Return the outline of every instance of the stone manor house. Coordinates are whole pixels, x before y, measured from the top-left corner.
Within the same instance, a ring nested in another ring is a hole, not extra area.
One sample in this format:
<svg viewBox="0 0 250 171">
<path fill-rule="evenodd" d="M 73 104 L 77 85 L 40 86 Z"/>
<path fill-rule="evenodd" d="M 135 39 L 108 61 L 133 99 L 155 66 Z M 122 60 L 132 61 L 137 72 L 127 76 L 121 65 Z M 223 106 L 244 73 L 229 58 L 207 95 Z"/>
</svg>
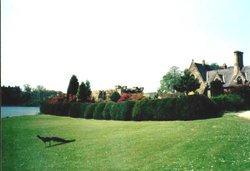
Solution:
<svg viewBox="0 0 250 171">
<path fill-rule="evenodd" d="M 204 94 L 210 96 L 211 92 L 210 91 L 210 85 L 212 81 L 218 80 L 225 84 L 223 84 L 223 87 L 224 91 L 230 91 L 231 87 L 246 86 L 250 86 L 250 66 L 244 66 L 243 61 L 243 52 L 238 51 L 234 51 L 234 66 L 227 67 L 226 63 L 218 69 L 214 69 L 209 65 L 205 64 L 205 62 L 203 59 L 202 63 L 197 63 L 192 60 L 192 62 L 189 68 L 189 70 L 194 77 L 198 79 L 200 83 L 200 88 L 196 91 L 200 94 Z"/>
</svg>

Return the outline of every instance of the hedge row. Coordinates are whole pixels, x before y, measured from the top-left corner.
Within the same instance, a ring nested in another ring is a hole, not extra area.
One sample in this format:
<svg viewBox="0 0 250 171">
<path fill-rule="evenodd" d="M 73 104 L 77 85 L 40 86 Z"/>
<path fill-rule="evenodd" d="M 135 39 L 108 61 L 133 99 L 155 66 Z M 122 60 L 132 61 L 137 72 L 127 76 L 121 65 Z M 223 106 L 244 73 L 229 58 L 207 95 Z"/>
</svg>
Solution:
<svg viewBox="0 0 250 171">
<path fill-rule="evenodd" d="M 223 94 L 221 95 L 212 97 L 211 99 L 217 103 L 218 104 L 221 111 L 237 111 L 245 109 L 247 109 L 247 106 L 244 100 L 241 96 L 234 94 Z"/>
<path fill-rule="evenodd" d="M 41 113 L 45 113 L 63 116 L 68 116 L 81 118 L 92 119 L 119 120 L 133 120 L 137 121 L 148 120 L 189 120 L 209 118 L 217 117 L 221 116 L 221 111 L 220 113 L 219 107 L 216 103 L 205 96 L 199 95 L 192 96 L 186 96 L 175 98 L 171 98 L 152 100 L 130 101 L 126 101 L 118 103 L 111 102 L 103 103 L 105 102 L 95 103 L 69 103 L 49 104 L 45 103 L 40 106 Z"/>
</svg>

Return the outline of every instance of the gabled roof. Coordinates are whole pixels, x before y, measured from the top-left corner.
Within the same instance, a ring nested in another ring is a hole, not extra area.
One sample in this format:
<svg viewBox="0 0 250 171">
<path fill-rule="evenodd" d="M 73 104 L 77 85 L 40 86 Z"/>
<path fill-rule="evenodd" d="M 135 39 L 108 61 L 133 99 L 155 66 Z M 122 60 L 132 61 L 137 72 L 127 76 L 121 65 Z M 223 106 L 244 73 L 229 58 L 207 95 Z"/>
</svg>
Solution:
<svg viewBox="0 0 250 171">
<path fill-rule="evenodd" d="M 206 73 L 207 71 L 211 71 L 212 69 L 210 65 L 203 65 L 199 63 L 194 63 L 194 64 L 197 68 L 201 75 L 204 81 L 208 81 L 206 79 Z"/>
<path fill-rule="evenodd" d="M 235 81 L 236 77 L 240 76 L 241 77 L 245 79 L 243 80 L 247 80 L 250 81 L 250 66 L 247 66 L 242 68 L 241 72 L 240 72 L 236 75 L 234 75 L 234 67 L 230 67 L 226 69 L 222 69 L 210 71 L 207 72 L 207 81 L 210 86 L 210 83 L 216 79 L 216 76 L 220 75 L 222 76 L 222 80 L 224 83 L 223 87 L 228 87 L 232 86 L 236 84 Z"/>
</svg>

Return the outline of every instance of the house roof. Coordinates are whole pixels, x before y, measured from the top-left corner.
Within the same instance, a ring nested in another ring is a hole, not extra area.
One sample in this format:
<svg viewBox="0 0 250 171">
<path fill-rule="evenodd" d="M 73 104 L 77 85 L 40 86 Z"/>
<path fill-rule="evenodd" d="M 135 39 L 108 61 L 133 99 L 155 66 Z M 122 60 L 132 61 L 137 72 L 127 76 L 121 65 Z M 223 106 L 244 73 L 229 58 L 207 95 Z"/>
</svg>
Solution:
<svg viewBox="0 0 250 171">
<path fill-rule="evenodd" d="M 224 83 L 223 87 L 229 87 L 237 83 L 234 82 L 234 81 L 236 77 L 240 75 L 241 76 L 245 78 L 246 80 L 250 81 L 250 66 L 245 66 L 247 67 L 243 67 L 241 71 L 238 75 L 234 75 L 234 67 L 228 67 L 227 69 L 223 69 L 208 71 L 207 74 L 207 81 L 209 85 L 212 81 L 213 81 L 218 78 L 218 75 Z"/>
<path fill-rule="evenodd" d="M 211 71 L 212 69 L 210 65 L 203 65 L 199 63 L 194 63 L 201 75 L 204 81 L 207 81 L 206 74 L 207 71 Z"/>
</svg>

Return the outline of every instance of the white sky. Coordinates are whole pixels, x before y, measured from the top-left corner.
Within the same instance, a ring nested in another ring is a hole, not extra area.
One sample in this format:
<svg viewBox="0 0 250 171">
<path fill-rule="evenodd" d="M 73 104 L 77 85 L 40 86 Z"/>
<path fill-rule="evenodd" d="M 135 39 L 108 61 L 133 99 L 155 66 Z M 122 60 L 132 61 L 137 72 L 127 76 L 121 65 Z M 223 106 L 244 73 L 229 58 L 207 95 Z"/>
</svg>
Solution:
<svg viewBox="0 0 250 171">
<path fill-rule="evenodd" d="M 228 66 L 233 65 L 233 51 L 239 50 L 244 52 L 244 65 L 250 65 L 250 0 L 135 0 L 94 0 L 88 1 L 81 0 L 2 0 L 1 29 L 1 85 L 17 85 L 21 87 L 25 84 L 33 86 L 42 85 L 48 89 L 66 91 L 71 76 L 75 74 L 80 82 L 89 79 L 92 90 L 111 89 L 116 85 L 139 86 L 145 87 L 144 92 L 156 91 L 164 74 L 173 66 L 177 66 L 183 69 L 188 68 L 193 58 L 198 63 L 204 59 L 209 63 L 215 62 L 219 64 L 227 63 Z"/>
</svg>

